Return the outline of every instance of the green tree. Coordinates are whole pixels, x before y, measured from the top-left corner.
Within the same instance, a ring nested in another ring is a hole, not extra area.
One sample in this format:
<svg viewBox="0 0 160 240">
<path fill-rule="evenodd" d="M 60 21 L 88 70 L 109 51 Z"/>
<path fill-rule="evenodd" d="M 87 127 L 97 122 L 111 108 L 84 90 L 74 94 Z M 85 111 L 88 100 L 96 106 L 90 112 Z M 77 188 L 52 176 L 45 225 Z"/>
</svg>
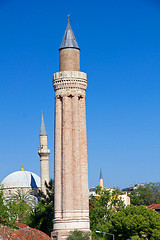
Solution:
<svg viewBox="0 0 160 240">
<path fill-rule="evenodd" d="M 0 224 L 4 223 L 7 219 L 8 218 L 7 209 L 7 208 L 4 204 L 3 194 L 4 193 L 0 192 Z"/>
<path fill-rule="evenodd" d="M 5 198 L 4 200 L 3 194 L 4 193 L 0 192 L 0 225 L 5 225 L 9 227 L 14 228 L 16 227 L 15 223 L 15 219 L 10 215 L 8 211 L 8 207 L 6 203 L 5 202 Z"/>
<path fill-rule="evenodd" d="M 78 230 L 74 230 L 74 231 L 70 233 L 70 234 L 67 238 L 67 240 L 89 240 L 90 238 L 90 234 L 88 233 L 83 232 Z"/>
<path fill-rule="evenodd" d="M 160 182 L 154 183 L 150 182 L 150 183 L 140 186 L 136 189 L 131 192 L 130 196 L 131 200 L 131 204 L 136 205 L 145 205 L 147 206 L 151 204 L 159 204 L 160 202 Z"/>
<path fill-rule="evenodd" d="M 138 237 L 140 236 L 133 236 L 129 239 L 127 240 L 142 240 Z"/>
<path fill-rule="evenodd" d="M 148 209 L 144 206 L 136 206 L 130 205 L 123 209 L 121 209 L 117 212 L 113 213 L 110 220 L 110 232 L 114 233 L 116 237 L 117 240 L 119 240 L 134 239 L 136 236 L 137 240 L 139 236 L 140 239 L 159 240 L 160 238 L 160 214 L 151 209 Z"/>
<path fill-rule="evenodd" d="M 44 205 L 51 205 L 53 208 L 54 204 L 54 181 L 52 178 L 49 182 L 49 183 L 48 185 L 46 181 L 45 183 L 46 189 L 46 194 L 41 190 L 39 190 L 38 195 L 40 197 L 41 201 Z"/>
<path fill-rule="evenodd" d="M 51 231 L 52 233 L 53 227 L 53 221 L 54 203 L 54 181 L 51 179 L 48 185 L 45 181 L 46 189 L 46 194 L 41 191 L 39 191 L 39 196 L 41 199 L 33 213 L 31 214 L 30 219 L 28 223 L 30 227 L 33 227 L 38 229 L 44 232 L 50 236 Z"/>
<path fill-rule="evenodd" d="M 96 235 L 95 231 L 108 232 L 111 227 L 110 224 L 110 219 L 113 213 L 119 211 L 119 209 L 124 207 L 123 202 L 118 196 L 120 194 L 120 190 L 116 189 L 112 190 L 114 191 L 106 190 L 102 190 L 101 187 L 96 187 L 96 192 L 97 196 L 94 198 L 90 198 L 90 224 L 93 236 L 93 239 L 104 239 L 104 236 L 98 233 Z"/>
<path fill-rule="evenodd" d="M 31 213 L 32 213 L 33 209 L 32 208 L 32 204 L 30 200 L 29 201 L 29 197 L 31 193 L 30 191 L 26 192 L 23 191 L 23 189 L 18 189 L 20 190 L 17 190 L 16 194 L 9 198 L 10 199 L 5 200 L 8 214 L 10 215 L 8 216 L 16 221 L 26 224 L 27 224 Z"/>
</svg>

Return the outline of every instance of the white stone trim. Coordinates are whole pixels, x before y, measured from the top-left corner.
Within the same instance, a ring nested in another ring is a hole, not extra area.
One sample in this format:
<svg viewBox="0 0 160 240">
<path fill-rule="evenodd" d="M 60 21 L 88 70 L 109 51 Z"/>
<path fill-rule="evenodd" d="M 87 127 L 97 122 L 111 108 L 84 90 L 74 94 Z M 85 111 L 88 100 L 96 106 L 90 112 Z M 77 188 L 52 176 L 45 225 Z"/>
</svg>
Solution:
<svg viewBox="0 0 160 240">
<path fill-rule="evenodd" d="M 77 71 L 61 71 L 63 72 L 58 72 L 53 75 L 53 86 L 55 91 L 62 89 L 81 89 L 85 91 L 87 87 L 87 77 L 86 73 Z"/>
</svg>

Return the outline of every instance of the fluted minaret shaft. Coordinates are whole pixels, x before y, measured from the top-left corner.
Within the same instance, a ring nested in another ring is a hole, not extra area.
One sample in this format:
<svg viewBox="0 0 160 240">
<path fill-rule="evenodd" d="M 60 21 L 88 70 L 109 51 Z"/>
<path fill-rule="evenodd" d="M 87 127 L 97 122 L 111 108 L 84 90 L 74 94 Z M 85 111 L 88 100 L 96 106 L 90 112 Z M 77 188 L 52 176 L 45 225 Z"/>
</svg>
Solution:
<svg viewBox="0 0 160 240">
<path fill-rule="evenodd" d="M 45 180 L 48 184 L 49 182 L 49 159 L 50 149 L 48 149 L 47 140 L 47 136 L 44 121 L 43 116 L 43 112 L 42 115 L 41 121 L 40 138 L 40 150 L 39 148 L 38 153 L 40 157 L 40 162 L 41 178 L 41 190 L 45 193 L 46 193 Z"/>
<path fill-rule="evenodd" d="M 55 73 L 53 76 L 53 85 L 55 92 L 55 133 L 54 164 L 55 195 L 54 210 L 54 221 L 52 237 L 57 237 L 57 240 L 66 239 L 69 232 L 78 229 L 86 231 L 89 231 L 89 222 L 88 179 L 87 147 L 86 124 L 85 93 L 87 86 L 87 78 L 86 73 L 80 72 L 80 66 L 79 55 L 80 51 L 69 22 L 59 51 L 60 57 L 60 72 Z"/>
</svg>

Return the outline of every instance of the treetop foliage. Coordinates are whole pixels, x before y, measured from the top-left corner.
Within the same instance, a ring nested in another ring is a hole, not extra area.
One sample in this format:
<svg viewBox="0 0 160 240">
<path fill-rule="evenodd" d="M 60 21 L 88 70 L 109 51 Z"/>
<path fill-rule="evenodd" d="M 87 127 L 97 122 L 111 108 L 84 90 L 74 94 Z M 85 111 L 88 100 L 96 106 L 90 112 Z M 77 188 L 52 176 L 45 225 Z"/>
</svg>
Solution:
<svg viewBox="0 0 160 240">
<path fill-rule="evenodd" d="M 130 196 L 131 200 L 131 204 L 136 205 L 143 205 L 148 206 L 152 204 L 160 204 L 160 182 L 155 183 L 151 182 L 140 186 L 136 189 L 131 192 Z"/>
<path fill-rule="evenodd" d="M 42 204 L 46 205 L 49 204 L 47 205 L 52 205 L 53 207 L 54 203 L 54 181 L 52 178 L 49 182 L 49 183 L 48 185 L 46 181 L 45 183 L 46 189 L 46 193 L 45 193 L 41 190 L 38 191 L 38 195 L 41 200 Z"/>
<path fill-rule="evenodd" d="M 25 201 L 28 195 L 27 193 L 25 194 L 21 191 L 17 191 L 17 193 L 9 198 L 9 199 L 4 198 L 2 192 L 0 192 L 0 224 L 5 225 L 11 228 L 16 228 L 16 226 L 15 222 L 17 221 L 22 223 L 27 224 L 29 218 L 31 213 L 33 210 L 31 205 Z"/>
<path fill-rule="evenodd" d="M 151 209 L 147 209 L 146 206 L 138 206 L 132 205 L 125 207 L 118 197 L 119 192 L 116 188 L 114 191 L 103 190 L 99 187 L 95 189 L 98 196 L 90 199 L 90 222 L 92 233 L 92 239 L 95 240 L 106 239 L 106 233 L 111 233 L 115 235 L 115 240 L 138 240 L 142 239 L 151 240 L 160 240 L 160 214 Z M 102 233 L 96 233 L 96 231 L 100 231 Z M 156 187 L 153 183 L 151 186 Z"/>
<path fill-rule="evenodd" d="M 123 240 L 130 239 L 131 236 L 133 240 L 139 237 L 141 239 L 145 239 L 156 240 L 160 239 L 160 214 L 151 209 L 148 209 L 144 206 L 136 206 L 130 205 L 123 209 L 120 209 L 117 213 L 113 213 L 110 220 L 111 224 L 110 227 L 111 225 L 110 231 L 116 235 L 116 239 L 119 240 Z"/>
<path fill-rule="evenodd" d="M 119 209 L 124 207 L 123 201 L 118 197 L 119 193 L 119 191 L 118 189 L 114 189 L 113 191 L 102 189 L 100 186 L 96 187 L 96 193 L 98 196 L 94 198 L 90 198 L 90 222 L 91 230 L 93 231 L 93 235 L 95 235 L 94 232 L 98 230 L 99 231 L 105 232 L 109 231 L 110 227 L 110 218 L 113 213 L 118 211 Z"/>
</svg>

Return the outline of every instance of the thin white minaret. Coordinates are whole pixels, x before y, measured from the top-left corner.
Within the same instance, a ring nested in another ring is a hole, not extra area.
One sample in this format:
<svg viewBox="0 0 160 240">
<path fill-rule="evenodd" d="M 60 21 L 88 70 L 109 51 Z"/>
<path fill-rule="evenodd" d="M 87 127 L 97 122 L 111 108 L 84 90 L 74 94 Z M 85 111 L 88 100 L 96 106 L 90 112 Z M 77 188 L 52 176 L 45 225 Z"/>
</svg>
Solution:
<svg viewBox="0 0 160 240">
<path fill-rule="evenodd" d="M 44 122 L 43 113 L 42 111 L 41 121 L 40 138 L 40 150 L 39 148 L 38 153 L 40 157 L 40 161 L 41 175 L 41 190 L 45 193 L 46 188 L 45 185 L 45 180 L 48 184 L 49 180 L 49 159 L 50 149 L 48 149 L 47 140 L 47 136 Z"/>
</svg>

